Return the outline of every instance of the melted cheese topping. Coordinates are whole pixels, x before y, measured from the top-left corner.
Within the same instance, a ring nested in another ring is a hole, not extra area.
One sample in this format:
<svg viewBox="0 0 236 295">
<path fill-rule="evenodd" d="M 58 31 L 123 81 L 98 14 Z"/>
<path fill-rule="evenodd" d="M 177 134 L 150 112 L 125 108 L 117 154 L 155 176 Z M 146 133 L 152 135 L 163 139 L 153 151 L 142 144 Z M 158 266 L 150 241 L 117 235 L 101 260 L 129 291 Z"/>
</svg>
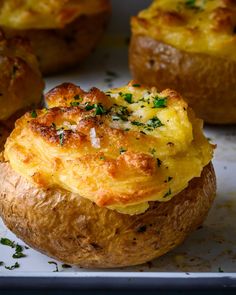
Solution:
<svg viewBox="0 0 236 295">
<path fill-rule="evenodd" d="M 168 44 L 182 50 L 189 52 L 193 52 L 204 53 L 233 60 L 236 61 L 236 0 L 154 0 L 151 6 L 145 10 L 140 12 L 138 16 L 132 19 L 132 30 L 134 34 L 140 34 L 149 36 L 157 40 Z"/>
<path fill-rule="evenodd" d="M 39 1 L 31 0 L 4 0 L 0 2 L 0 25 L 15 29 L 52 28 L 61 28 L 68 24 L 74 20 L 78 17 L 82 15 L 89 15 L 98 13 L 104 11 L 110 11 L 110 5 L 109 0 L 38 0 Z"/>
<path fill-rule="evenodd" d="M 111 90 L 104 93 L 94 87 L 90 92 L 85 92 L 73 84 L 64 84 L 50 91 L 47 96 L 47 101 L 49 109 L 39 110 L 34 113 L 28 113 L 17 121 L 15 129 L 9 138 L 5 147 L 5 157 L 10 163 L 13 169 L 37 185 L 45 188 L 57 186 L 80 195 L 91 200 L 99 206 L 105 207 L 129 214 L 136 214 L 144 212 L 148 207 L 148 201 L 167 201 L 188 186 L 188 182 L 195 177 L 199 177 L 203 168 L 210 162 L 213 152 L 213 148 L 202 133 L 202 121 L 195 118 L 192 112 L 178 93 L 168 89 L 158 93 L 155 88 L 147 89 L 132 81 L 128 85 L 121 88 Z"/>
</svg>

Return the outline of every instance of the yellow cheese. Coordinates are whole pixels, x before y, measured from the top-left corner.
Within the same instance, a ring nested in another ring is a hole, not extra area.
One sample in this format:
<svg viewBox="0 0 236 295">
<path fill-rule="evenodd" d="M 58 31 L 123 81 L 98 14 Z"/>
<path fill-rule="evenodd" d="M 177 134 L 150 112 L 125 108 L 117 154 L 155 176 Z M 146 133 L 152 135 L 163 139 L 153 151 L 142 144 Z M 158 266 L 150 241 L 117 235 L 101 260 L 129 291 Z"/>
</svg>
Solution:
<svg viewBox="0 0 236 295">
<path fill-rule="evenodd" d="M 139 34 L 149 36 L 157 40 L 182 50 L 189 52 L 203 53 L 236 61 L 236 0 L 154 0 L 151 6 L 140 12 L 138 16 L 132 19 L 132 30 L 134 34 Z"/>
<path fill-rule="evenodd" d="M 148 201 L 167 201 L 187 187 L 190 180 L 201 175 L 202 169 L 211 161 L 213 153 L 213 147 L 204 136 L 202 132 L 202 121 L 195 118 L 192 112 L 179 94 L 172 90 L 165 90 L 160 93 L 154 88 L 147 89 L 132 81 L 127 85 L 104 93 L 96 89 L 86 92 L 71 84 L 65 84 L 54 89 L 47 96 L 49 110 L 37 110 L 37 119 L 29 113 L 17 121 L 15 129 L 6 143 L 5 156 L 14 170 L 39 186 L 47 188 L 56 186 L 78 194 L 93 201 L 99 206 L 110 208 L 126 214 L 136 214 L 144 212 L 148 207 Z"/>
</svg>

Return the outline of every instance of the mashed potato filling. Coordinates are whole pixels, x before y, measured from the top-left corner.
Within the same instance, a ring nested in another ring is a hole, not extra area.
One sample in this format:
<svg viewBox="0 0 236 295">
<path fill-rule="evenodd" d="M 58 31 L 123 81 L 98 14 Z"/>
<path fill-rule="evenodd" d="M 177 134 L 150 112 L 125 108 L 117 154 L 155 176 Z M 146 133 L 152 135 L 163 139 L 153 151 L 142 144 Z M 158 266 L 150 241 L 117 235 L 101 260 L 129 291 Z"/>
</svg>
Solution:
<svg viewBox="0 0 236 295">
<path fill-rule="evenodd" d="M 236 61 L 236 1 L 234 0 L 174 0 L 154 0 L 150 7 L 140 12 L 137 17 L 132 17 L 132 28 L 133 34 L 139 34 L 149 36 L 158 41 L 160 41 L 177 48 L 189 52 L 204 53 L 233 60 Z"/>
<path fill-rule="evenodd" d="M 203 168 L 211 161 L 213 154 L 213 147 L 204 136 L 202 132 L 202 121 L 196 118 L 187 104 L 177 92 L 167 89 L 160 93 L 154 88 L 146 88 L 132 80 L 127 86 L 110 90 L 105 93 L 95 88 L 87 92 L 72 84 L 63 84 L 50 91 L 47 95 L 48 109 L 38 110 L 28 113 L 17 121 L 15 129 L 7 141 L 5 148 L 5 159 L 10 162 L 13 169 L 36 185 L 45 188 L 59 187 L 78 194 L 95 202 L 98 206 L 110 208 L 126 214 L 138 214 L 147 210 L 150 201 L 158 201 L 165 202 L 169 200 L 188 186 L 188 182 L 195 177 L 200 177 Z"/>
<path fill-rule="evenodd" d="M 99 13 L 99 12 L 106 11 L 110 9 L 110 5 L 108 0 L 41 0 L 37 1 L 33 0 L 4 0 L 0 2 L 0 25 L 5 26 L 9 28 L 20 29 L 37 29 L 58 28 L 62 28 L 66 25 L 70 23 L 78 17 L 82 15 L 89 15 Z"/>
</svg>

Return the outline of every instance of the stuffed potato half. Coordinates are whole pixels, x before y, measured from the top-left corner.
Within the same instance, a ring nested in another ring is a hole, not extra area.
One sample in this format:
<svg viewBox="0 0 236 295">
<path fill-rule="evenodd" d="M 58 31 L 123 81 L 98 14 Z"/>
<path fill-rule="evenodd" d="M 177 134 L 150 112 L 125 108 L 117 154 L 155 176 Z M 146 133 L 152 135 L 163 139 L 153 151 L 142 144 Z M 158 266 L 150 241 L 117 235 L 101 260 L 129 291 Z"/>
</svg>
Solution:
<svg viewBox="0 0 236 295">
<path fill-rule="evenodd" d="M 30 41 L 35 53 L 38 58 L 41 70 L 43 74 L 51 74 L 74 66 L 85 59 L 93 50 L 102 36 L 110 18 L 111 8 L 109 0 L 85 1 L 81 0 L 77 1 L 47 1 L 41 0 L 36 2 L 35 1 L 21 1 L 21 3 L 13 1 L 4 1 L 2 13 L 2 18 L 0 12 L 0 23 L 2 22 L 5 32 L 10 36 L 22 36 Z"/>
<path fill-rule="evenodd" d="M 132 35 L 129 58 L 131 72 L 135 78 L 148 85 L 154 85 L 159 89 L 170 87 L 175 89 L 182 94 L 199 117 L 208 123 L 219 124 L 236 123 L 236 57 L 235 53 L 236 43 L 235 29 L 236 25 L 236 1 L 217 0 L 209 1 L 178 1 L 162 0 L 153 2 L 151 6 L 132 19 Z"/>
<path fill-rule="evenodd" d="M 146 88 L 132 80 L 127 86 L 110 90 L 105 93 L 95 88 L 87 92 L 72 84 L 63 84 L 49 92 L 46 97 L 49 109 L 36 110 L 36 116 L 28 113 L 17 121 L 15 129 L 7 141 L 4 154 L 5 158 L 0 167 L 1 184 L 0 211 L 4 221 L 10 229 L 35 248 L 68 263 L 89 267 L 114 267 L 140 264 L 163 254 L 182 242 L 188 233 L 202 223 L 211 205 L 215 195 L 215 175 L 211 162 L 213 147 L 202 134 L 202 122 L 196 118 L 178 93 L 168 89 L 160 93 L 154 88 Z"/>
</svg>

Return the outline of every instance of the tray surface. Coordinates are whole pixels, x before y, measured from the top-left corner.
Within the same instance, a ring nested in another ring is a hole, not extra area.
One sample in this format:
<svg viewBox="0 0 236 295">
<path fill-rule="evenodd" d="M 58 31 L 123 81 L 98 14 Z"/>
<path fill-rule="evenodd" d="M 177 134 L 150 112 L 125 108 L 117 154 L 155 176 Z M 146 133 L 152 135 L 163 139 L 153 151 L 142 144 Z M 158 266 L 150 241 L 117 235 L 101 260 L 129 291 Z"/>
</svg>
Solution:
<svg viewBox="0 0 236 295">
<path fill-rule="evenodd" d="M 215 153 L 214 164 L 217 176 L 218 187 L 216 200 L 204 225 L 196 231 L 180 246 L 168 254 L 152 262 L 141 266 L 112 270 L 88 270 L 75 267 L 64 269 L 61 263 L 54 260 L 32 249 L 25 250 L 26 257 L 17 260 L 21 266 L 14 270 L 7 270 L 4 266 L 0 266 L 0 286 L 6 286 L 11 284 L 10 278 L 42 278 L 62 278 L 67 279 L 80 278 L 82 283 L 85 278 L 98 283 L 100 278 L 112 279 L 119 278 L 125 284 L 133 280 L 137 286 L 137 281 L 147 283 L 146 279 L 159 279 L 166 284 L 165 280 L 180 279 L 183 285 L 187 286 L 186 279 L 201 279 L 202 284 L 209 284 L 209 277 L 216 286 L 220 277 L 222 285 L 236 285 L 236 224 L 235 220 L 236 214 L 236 185 L 235 181 L 236 169 L 236 126 L 219 127 L 213 126 L 206 126 L 205 131 L 210 140 L 218 146 Z M 70 82 L 75 83 L 86 89 L 95 86 L 102 89 L 123 85 L 131 78 L 129 72 L 127 64 L 127 53 L 128 47 L 127 42 L 128 30 L 123 33 L 116 31 L 116 38 L 112 32 L 116 26 L 115 19 L 108 34 L 104 39 L 101 45 L 85 64 L 78 69 L 65 74 L 46 78 L 46 86 L 47 90 L 63 82 Z M 0 260 L 9 267 L 17 261 L 11 257 L 15 250 L 0 244 Z M 25 244 L 5 227 L 0 218 L 0 237 L 6 237 L 20 244 Z M 56 265 L 47 262 L 56 261 L 59 272 L 55 272 Z M 25 287 L 29 282 L 20 280 Z M 115 75 L 108 73 L 113 71 Z"/>
</svg>

